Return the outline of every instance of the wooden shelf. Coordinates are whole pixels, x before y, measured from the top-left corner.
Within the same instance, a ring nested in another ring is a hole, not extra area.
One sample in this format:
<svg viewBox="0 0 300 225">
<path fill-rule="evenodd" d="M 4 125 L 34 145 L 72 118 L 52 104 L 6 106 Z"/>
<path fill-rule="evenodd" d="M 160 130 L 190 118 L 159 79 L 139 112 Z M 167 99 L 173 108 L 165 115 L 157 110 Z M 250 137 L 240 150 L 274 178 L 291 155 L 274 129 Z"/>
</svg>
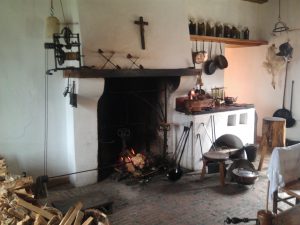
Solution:
<svg viewBox="0 0 300 225">
<path fill-rule="evenodd" d="M 226 45 L 226 47 L 250 47 L 263 45 L 267 45 L 268 43 L 267 41 L 263 40 L 249 40 L 241 39 L 227 38 L 208 36 L 190 35 L 190 40 L 193 41 L 199 41 L 212 42 L 219 43 L 217 42 L 225 43 Z"/>
<path fill-rule="evenodd" d="M 171 69 L 119 69 L 121 70 L 113 69 L 102 69 L 88 68 L 82 67 L 84 68 L 73 70 L 65 70 L 64 73 L 64 77 L 66 78 L 70 76 L 70 77 L 75 78 L 129 78 L 150 77 L 172 77 L 197 75 L 201 73 L 200 69 L 187 68 Z"/>
</svg>

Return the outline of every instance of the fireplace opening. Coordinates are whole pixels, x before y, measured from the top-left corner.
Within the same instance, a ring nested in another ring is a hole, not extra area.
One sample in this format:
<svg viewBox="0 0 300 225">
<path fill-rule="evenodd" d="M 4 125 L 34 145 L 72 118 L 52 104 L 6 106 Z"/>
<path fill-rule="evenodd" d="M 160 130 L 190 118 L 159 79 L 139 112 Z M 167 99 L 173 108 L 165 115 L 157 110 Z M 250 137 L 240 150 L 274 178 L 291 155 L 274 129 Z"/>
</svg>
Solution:
<svg viewBox="0 0 300 225">
<path fill-rule="evenodd" d="M 160 124 L 166 120 L 165 104 L 169 104 L 166 100 L 169 94 L 175 90 L 178 86 L 180 81 L 180 77 L 173 77 L 167 78 L 157 77 L 153 78 L 145 77 L 141 78 L 136 77 L 132 78 L 106 78 L 105 81 L 104 91 L 98 102 L 98 166 L 99 170 L 98 177 L 99 182 L 108 176 L 114 171 L 115 167 L 120 161 L 120 156 L 125 150 L 132 149 L 137 153 L 162 154 L 162 142 L 159 130 Z"/>
</svg>

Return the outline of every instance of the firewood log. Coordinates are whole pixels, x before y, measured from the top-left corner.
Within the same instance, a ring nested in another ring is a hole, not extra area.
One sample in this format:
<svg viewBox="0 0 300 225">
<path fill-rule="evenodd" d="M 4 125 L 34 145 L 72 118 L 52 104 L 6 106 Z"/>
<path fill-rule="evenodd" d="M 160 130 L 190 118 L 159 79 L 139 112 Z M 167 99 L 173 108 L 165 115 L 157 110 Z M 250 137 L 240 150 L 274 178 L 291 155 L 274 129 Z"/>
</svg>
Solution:
<svg viewBox="0 0 300 225">
<path fill-rule="evenodd" d="M 84 213 L 82 211 L 78 211 L 77 216 L 76 214 L 76 218 L 74 224 L 75 225 L 81 225 L 82 220 L 84 216 Z"/>
<path fill-rule="evenodd" d="M 15 217 L 20 220 L 24 219 L 24 215 L 18 212 L 13 208 L 9 208 L 8 211 L 8 212 L 11 216 Z"/>
<path fill-rule="evenodd" d="M 17 225 L 28 225 L 32 224 L 33 221 L 32 220 L 30 217 L 31 216 L 26 215 L 25 218 L 18 222 L 17 221 Z"/>
<path fill-rule="evenodd" d="M 59 216 L 56 216 L 52 217 L 52 219 L 48 221 L 47 225 L 59 225 L 59 224 L 61 220 L 57 217 Z"/>
<path fill-rule="evenodd" d="M 64 224 L 65 225 L 71 225 L 74 221 L 77 214 L 81 209 L 83 205 L 81 202 L 78 202 L 74 207 L 74 209 L 67 220 Z"/>
<path fill-rule="evenodd" d="M 32 204 L 25 201 L 19 198 L 17 200 L 17 204 L 24 207 L 25 208 L 29 209 L 29 210 L 41 215 L 42 216 L 47 219 L 50 220 L 54 215 L 45 210 L 43 210 L 43 209 L 33 205 Z"/>
<path fill-rule="evenodd" d="M 83 225 L 87 225 L 91 224 L 92 220 L 93 222 L 93 217 L 89 217 L 86 221 L 85 219 L 85 222 L 81 224 Z"/>
<path fill-rule="evenodd" d="M 72 213 L 74 209 L 73 205 L 70 209 L 69 207 L 69 209 L 59 224 L 60 225 L 64 225 Z"/>
<path fill-rule="evenodd" d="M 47 221 L 40 215 L 38 213 L 35 219 L 34 224 L 35 225 L 47 225 Z"/>
<path fill-rule="evenodd" d="M 27 187 L 32 185 L 33 183 L 33 178 L 30 176 L 26 177 L 23 177 L 19 179 L 17 179 L 12 181 L 8 180 L 1 182 L 0 183 L 0 187 L 5 188 L 7 190 L 13 190 Z"/>
</svg>

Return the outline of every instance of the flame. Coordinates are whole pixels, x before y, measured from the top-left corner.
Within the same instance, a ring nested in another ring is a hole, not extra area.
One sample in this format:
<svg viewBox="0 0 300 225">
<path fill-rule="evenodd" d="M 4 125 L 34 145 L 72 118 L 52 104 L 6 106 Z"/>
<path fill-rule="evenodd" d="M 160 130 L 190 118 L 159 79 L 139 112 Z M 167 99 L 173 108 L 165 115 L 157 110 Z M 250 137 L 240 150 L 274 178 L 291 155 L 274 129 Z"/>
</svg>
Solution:
<svg viewBox="0 0 300 225">
<path fill-rule="evenodd" d="M 130 149 L 130 150 L 133 155 L 137 155 L 136 154 L 133 148 Z"/>
</svg>

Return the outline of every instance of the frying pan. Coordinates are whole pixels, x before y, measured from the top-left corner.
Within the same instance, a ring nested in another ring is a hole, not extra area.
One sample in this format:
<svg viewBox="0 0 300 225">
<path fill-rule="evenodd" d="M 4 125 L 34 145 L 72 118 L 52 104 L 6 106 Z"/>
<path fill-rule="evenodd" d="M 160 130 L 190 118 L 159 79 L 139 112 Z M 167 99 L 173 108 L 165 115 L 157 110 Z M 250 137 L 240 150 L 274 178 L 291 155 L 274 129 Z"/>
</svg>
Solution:
<svg viewBox="0 0 300 225">
<path fill-rule="evenodd" d="M 283 102 L 282 109 L 279 109 L 275 111 L 273 115 L 274 117 L 278 117 L 286 119 L 286 121 L 291 121 L 292 117 L 291 112 L 287 109 L 285 107 L 285 100 L 286 84 L 288 68 L 289 61 L 287 61 L 286 65 L 285 80 L 284 85 Z M 286 124 L 287 126 L 287 123 Z"/>
<path fill-rule="evenodd" d="M 214 60 L 216 65 L 219 69 L 224 69 L 228 67 L 228 62 L 226 58 L 222 53 L 222 48 L 221 43 L 219 43 L 220 49 L 220 55 L 217 55 Z"/>
<path fill-rule="evenodd" d="M 176 167 L 170 170 L 167 175 L 168 179 L 172 181 L 176 181 L 180 179 L 183 173 L 182 168 L 181 170 L 180 164 L 185 148 L 187 140 L 189 136 L 190 130 L 193 124 L 193 122 L 191 122 L 189 127 L 184 126 L 184 132 L 182 137 L 179 142 L 182 142 L 178 144 L 179 147 L 182 146 L 182 148 L 178 162 Z"/>
<path fill-rule="evenodd" d="M 209 59 L 205 62 L 204 67 L 204 71 L 207 75 L 211 75 L 216 71 L 217 67 L 214 60 L 211 57 L 212 46 L 212 42 L 210 42 L 209 57 Z"/>
</svg>

